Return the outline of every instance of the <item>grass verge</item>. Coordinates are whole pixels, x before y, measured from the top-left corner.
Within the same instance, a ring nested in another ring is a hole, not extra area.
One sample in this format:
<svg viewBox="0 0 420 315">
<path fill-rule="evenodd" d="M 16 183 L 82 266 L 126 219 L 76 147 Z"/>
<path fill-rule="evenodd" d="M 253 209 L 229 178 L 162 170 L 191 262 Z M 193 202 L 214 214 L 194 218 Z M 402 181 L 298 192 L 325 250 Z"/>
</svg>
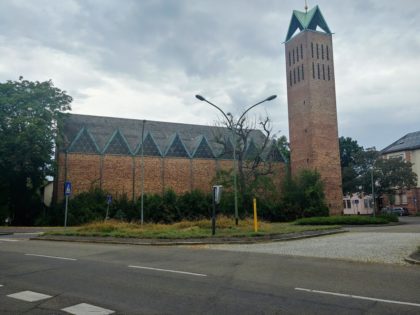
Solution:
<svg viewBox="0 0 420 315">
<path fill-rule="evenodd" d="M 137 223 L 127 223 L 114 220 L 103 222 L 95 222 L 78 227 L 74 227 L 53 231 L 45 232 L 46 235 L 88 236 L 111 237 L 138 238 L 173 239 L 200 238 L 211 237 L 211 224 L 210 220 L 189 221 L 183 221 L 172 224 L 145 224 L 142 226 Z M 238 226 L 235 225 L 234 219 L 223 217 L 218 217 L 216 225 L 216 233 L 215 237 L 249 237 L 302 232 L 306 231 L 325 230 L 337 228 L 339 226 L 301 226 L 290 223 L 277 223 L 259 222 L 258 232 L 254 232 L 253 225 L 253 221 L 250 219 L 241 220 Z"/>
<path fill-rule="evenodd" d="M 391 222 L 398 222 L 398 217 L 393 215 L 383 215 L 374 217 L 366 216 L 355 216 L 351 215 L 349 216 L 341 216 L 319 217 L 303 218 L 296 221 L 295 222 L 296 225 L 356 225 L 360 225 L 383 224 L 387 224 Z"/>
</svg>

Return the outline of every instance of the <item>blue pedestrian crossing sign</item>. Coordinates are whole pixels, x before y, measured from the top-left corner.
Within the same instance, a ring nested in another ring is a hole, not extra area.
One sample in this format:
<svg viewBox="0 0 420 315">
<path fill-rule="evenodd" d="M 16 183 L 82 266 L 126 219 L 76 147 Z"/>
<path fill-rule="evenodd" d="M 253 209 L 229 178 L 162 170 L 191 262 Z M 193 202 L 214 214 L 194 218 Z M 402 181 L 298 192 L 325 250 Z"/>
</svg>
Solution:
<svg viewBox="0 0 420 315">
<path fill-rule="evenodd" d="M 64 195 L 67 196 L 71 195 L 72 191 L 72 187 L 71 182 L 67 181 L 64 184 Z"/>
<path fill-rule="evenodd" d="M 112 195 L 107 195 L 107 204 L 111 204 L 112 202 Z"/>
</svg>

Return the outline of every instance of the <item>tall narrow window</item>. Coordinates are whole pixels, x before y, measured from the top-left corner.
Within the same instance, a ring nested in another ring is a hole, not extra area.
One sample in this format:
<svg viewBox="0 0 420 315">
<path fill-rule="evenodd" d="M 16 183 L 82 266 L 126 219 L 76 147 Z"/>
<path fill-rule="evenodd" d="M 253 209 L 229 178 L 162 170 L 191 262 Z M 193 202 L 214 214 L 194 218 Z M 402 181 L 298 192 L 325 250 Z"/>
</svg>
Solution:
<svg viewBox="0 0 420 315">
<path fill-rule="evenodd" d="M 311 50 L 312 58 L 314 58 L 314 47 L 312 41 L 311 43 Z"/>
<path fill-rule="evenodd" d="M 296 84 L 296 76 L 295 67 L 293 70 L 293 83 Z"/>
<path fill-rule="evenodd" d="M 319 59 L 319 46 L 317 42 L 316 47 L 317 59 Z"/>
<path fill-rule="evenodd" d="M 289 50 L 289 66 L 291 66 L 291 54 Z"/>
<path fill-rule="evenodd" d="M 297 45 L 296 50 L 296 57 L 298 63 L 299 61 L 299 48 Z"/>
<path fill-rule="evenodd" d="M 330 68 L 328 64 L 327 69 L 328 78 L 329 82 L 331 77 L 330 76 Z"/>
<path fill-rule="evenodd" d="M 297 70 L 298 82 L 300 82 L 300 67 L 297 67 Z"/>
<path fill-rule="evenodd" d="M 294 48 L 292 52 L 294 53 L 292 53 L 293 57 L 293 64 L 295 64 L 295 51 Z"/>
<path fill-rule="evenodd" d="M 318 74 L 318 79 L 320 79 L 320 65 L 318 62 L 317 66 Z"/>
<path fill-rule="evenodd" d="M 328 61 L 329 59 L 329 48 L 330 47 L 326 46 L 326 57 Z"/>
<path fill-rule="evenodd" d="M 315 69 L 314 62 L 312 62 L 312 67 L 313 73 L 312 71 L 313 75 L 313 79 L 315 79 Z"/>
<path fill-rule="evenodd" d="M 324 47 L 322 43 L 321 45 L 321 54 L 323 61 L 324 59 Z"/>
<path fill-rule="evenodd" d="M 301 51 L 301 59 L 303 59 L 303 45 L 302 44 L 300 45 Z"/>
<path fill-rule="evenodd" d="M 292 72 L 290 69 L 289 74 L 289 81 L 291 87 L 292 85 Z"/>
<path fill-rule="evenodd" d="M 302 63 L 301 68 L 302 76 L 302 80 L 304 80 L 304 67 Z"/>
<path fill-rule="evenodd" d="M 323 79 L 324 81 L 325 79 L 325 66 L 323 63 L 322 65 Z"/>
</svg>

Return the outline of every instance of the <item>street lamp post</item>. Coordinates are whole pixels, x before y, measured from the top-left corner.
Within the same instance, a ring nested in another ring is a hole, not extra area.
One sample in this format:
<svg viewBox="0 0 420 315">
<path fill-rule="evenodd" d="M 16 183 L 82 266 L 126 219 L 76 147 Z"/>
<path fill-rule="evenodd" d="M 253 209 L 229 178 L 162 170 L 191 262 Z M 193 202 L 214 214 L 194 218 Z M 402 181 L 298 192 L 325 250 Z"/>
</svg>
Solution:
<svg viewBox="0 0 420 315">
<path fill-rule="evenodd" d="M 143 120 L 141 138 L 141 183 L 141 225 L 143 225 L 144 221 L 144 130 L 146 122 L 146 120 Z"/>
<path fill-rule="evenodd" d="M 219 107 L 206 99 L 200 95 L 194 96 L 199 100 L 205 102 L 219 110 L 227 121 L 228 126 L 232 133 L 233 147 L 233 172 L 234 192 L 234 196 L 235 218 L 235 224 L 238 225 L 238 211 L 237 184 L 236 149 L 236 130 L 239 124 L 245 116 L 250 110 L 258 105 L 267 101 L 271 101 L 277 97 L 277 95 L 273 95 L 251 106 L 245 110 L 236 122 L 234 122 L 233 115 L 229 113 L 227 114 Z"/>
</svg>

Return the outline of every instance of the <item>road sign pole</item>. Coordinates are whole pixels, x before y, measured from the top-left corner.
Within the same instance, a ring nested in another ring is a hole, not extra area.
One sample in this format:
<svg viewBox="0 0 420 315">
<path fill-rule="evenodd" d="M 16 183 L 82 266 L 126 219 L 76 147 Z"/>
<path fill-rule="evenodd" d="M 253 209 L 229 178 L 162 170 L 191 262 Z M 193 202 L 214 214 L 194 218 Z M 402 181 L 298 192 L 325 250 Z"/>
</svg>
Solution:
<svg viewBox="0 0 420 315">
<path fill-rule="evenodd" d="M 107 203 L 107 207 L 105 220 L 108 220 L 109 210 L 109 203 Z"/>
<path fill-rule="evenodd" d="M 67 221 L 68 205 L 68 195 L 66 195 L 65 198 L 65 214 L 64 227 L 67 227 Z"/>
</svg>

